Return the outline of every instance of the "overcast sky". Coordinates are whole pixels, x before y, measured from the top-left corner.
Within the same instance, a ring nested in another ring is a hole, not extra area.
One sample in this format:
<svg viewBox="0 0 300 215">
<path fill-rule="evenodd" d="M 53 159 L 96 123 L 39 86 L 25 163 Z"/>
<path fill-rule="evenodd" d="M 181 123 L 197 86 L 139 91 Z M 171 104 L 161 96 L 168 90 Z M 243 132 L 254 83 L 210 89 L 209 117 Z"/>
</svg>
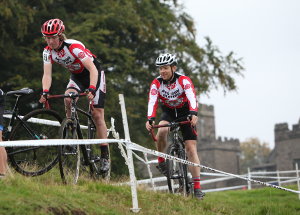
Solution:
<svg viewBox="0 0 300 215">
<path fill-rule="evenodd" d="M 258 137 L 261 141 L 269 143 L 272 149 L 274 145 L 274 126 L 278 123 L 288 123 L 290 128 L 299 121 L 300 113 L 300 100 L 299 96 L 300 88 L 300 73 L 299 69 L 300 57 L 300 0 L 181 0 L 185 6 L 185 11 L 192 16 L 195 22 L 197 31 L 197 42 L 200 46 L 204 46 L 204 37 L 209 36 L 215 45 L 221 50 L 224 55 L 231 51 L 235 53 L 237 58 L 243 58 L 245 78 L 237 78 L 238 92 L 231 92 L 224 97 L 222 90 L 212 92 L 209 98 L 202 96 L 200 102 L 213 105 L 215 109 L 216 130 L 217 136 L 238 138 L 243 141 L 251 137 Z"/>
</svg>

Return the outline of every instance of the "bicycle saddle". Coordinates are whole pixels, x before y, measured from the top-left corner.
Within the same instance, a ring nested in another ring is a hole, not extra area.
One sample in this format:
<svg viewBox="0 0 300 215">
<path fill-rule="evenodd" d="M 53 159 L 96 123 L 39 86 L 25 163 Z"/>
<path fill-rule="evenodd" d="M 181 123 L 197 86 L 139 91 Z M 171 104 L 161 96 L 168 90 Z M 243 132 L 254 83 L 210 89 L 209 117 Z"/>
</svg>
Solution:
<svg viewBox="0 0 300 215">
<path fill-rule="evenodd" d="M 8 95 L 16 95 L 14 96 L 28 95 L 34 92 L 33 91 L 33 90 L 29 88 L 22 88 L 22 89 L 14 91 L 10 91 L 5 94 Z"/>
</svg>

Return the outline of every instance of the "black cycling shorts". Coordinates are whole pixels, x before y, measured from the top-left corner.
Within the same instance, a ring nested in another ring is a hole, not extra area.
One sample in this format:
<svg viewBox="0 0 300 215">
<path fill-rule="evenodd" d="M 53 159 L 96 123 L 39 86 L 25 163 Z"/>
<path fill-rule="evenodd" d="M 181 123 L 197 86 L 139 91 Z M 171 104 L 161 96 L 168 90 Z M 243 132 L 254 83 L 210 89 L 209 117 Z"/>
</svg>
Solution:
<svg viewBox="0 0 300 215">
<path fill-rule="evenodd" d="M 95 108 L 104 108 L 106 91 L 106 85 L 104 69 L 103 71 L 100 66 L 98 61 L 94 60 L 94 65 L 95 63 L 97 70 L 98 68 L 98 79 L 96 87 L 95 96 L 93 99 L 93 103 Z M 79 93 L 81 93 L 85 91 L 89 87 L 90 83 L 89 70 L 85 69 L 79 74 L 72 74 L 70 78 L 69 82 L 66 88 L 69 89 L 74 89 Z"/>
<path fill-rule="evenodd" d="M 171 122 L 178 119 L 183 119 L 180 121 L 185 121 L 190 112 L 189 111 L 189 107 L 187 102 L 182 108 L 172 109 L 162 105 L 162 114 L 160 118 L 160 120 Z M 185 124 L 180 126 L 182 133 L 183 139 L 184 141 L 189 140 L 197 140 L 197 135 L 195 134 L 194 133 L 190 124 Z"/>
</svg>

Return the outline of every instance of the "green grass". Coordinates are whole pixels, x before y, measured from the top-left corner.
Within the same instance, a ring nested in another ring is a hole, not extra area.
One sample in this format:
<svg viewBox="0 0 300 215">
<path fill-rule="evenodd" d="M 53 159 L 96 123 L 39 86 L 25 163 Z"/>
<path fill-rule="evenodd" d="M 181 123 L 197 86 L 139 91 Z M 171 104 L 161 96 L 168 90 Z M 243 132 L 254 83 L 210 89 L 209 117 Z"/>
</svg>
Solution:
<svg viewBox="0 0 300 215">
<path fill-rule="evenodd" d="M 76 215 L 95 214 L 109 214 L 114 215 L 133 214 L 130 210 L 132 206 L 131 191 L 130 187 L 126 186 L 116 186 L 102 182 L 97 182 L 87 179 L 81 179 L 78 185 L 74 186 L 70 185 L 66 186 L 61 183 L 57 170 L 55 169 L 42 176 L 31 178 L 21 176 L 17 173 L 0 180 L 0 214 L 10 215 L 11 214 L 48 214 L 63 215 L 72 214 Z M 208 193 L 203 201 L 179 196 L 166 193 L 147 191 L 139 187 L 138 194 L 139 207 L 142 209 L 138 214 L 157 215 L 182 214 L 187 215 L 191 214 L 196 215 L 209 214 L 213 215 L 218 214 L 230 214 L 237 215 L 241 214 L 262 215 L 281 215 L 300 214 L 300 201 L 297 194 L 271 188 L 258 189 L 249 191 L 245 190 Z M 296 186 L 290 186 L 291 189 L 296 189 Z"/>
</svg>

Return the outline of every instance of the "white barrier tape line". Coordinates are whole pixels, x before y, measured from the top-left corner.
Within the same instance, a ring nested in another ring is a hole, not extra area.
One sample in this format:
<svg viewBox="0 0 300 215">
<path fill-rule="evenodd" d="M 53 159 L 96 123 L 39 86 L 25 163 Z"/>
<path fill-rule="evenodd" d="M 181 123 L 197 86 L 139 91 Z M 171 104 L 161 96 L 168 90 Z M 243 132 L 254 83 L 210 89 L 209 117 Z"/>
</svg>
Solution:
<svg viewBox="0 0 300 215">
<path fill-rule="evenodd" d="M 34 118 L 30 118 L 30 119 L 26 121 L 29 122 L 40 124 L 49 125 L 60 127 L 61 126 L 59 122 L 51 120 L 44 119 Z M 10 118 L 13 116 L 10 114 L 5 114 L 4 117 L 6 118 Z M 79 126 L 83 129 L 87 129 L 88 127 L 84 125 Z M 21 119 L 25 116 L 19 116 Z"/>
<path fill-rule="evenodd" d="M 143 163 L 147 165 L 147 162 L 142 158 L 138 155 L 136 153 L 132 152 L 135 157 Z"/>
<path fill-rule="evenodd" d="M 203 185 L 206 184 L 215 183 L 216 182 L 230 180 L 235 178 L 231 176 L 227 176 L 227 177 L 212 179 L 205 180 L 201 180 L 201 184 Z"/>
<path fill-rule="evenodd" d="M 257 175 L 261 175 L 276 174 L 276 176 L 278 172 L 273 171 L 271 172 L 251 172 L 251 174 Z M 281 174 L 296 173 L 298 171 L 294 170 L 289 170 L 285 171 L 279 171 L 280 175 Z M 300 169 L 298 172 L 300 173 Z"/>
<path fill-rule="evenodd" d="M 147 184 L 151 183 L 151 179 L 144 179 L 140 180 L 137 180 L 137 184 Z M 155 177 L 157 178 L 152 178 L 153 182 L 162 182 L 166 181 L 166 177 Z M 122 183 L 118 183 L 118 185 L 130 185 L 130 182 L 124 182 Z"/>
<path fill-rule="evenodd" d="M 119 142 L 118 145 L 119 150 L 120 148 L 120 152 L 125 161 L 125 165 L 126 163 L 127 167 L 129 163 L 127 155 L 123 147 L 122 143 Z"/>
<path fill-rule="evenodd" d="M 240 186 L 236 186 L 228 187 L 220 188 L 212 189 L 202 190 L 204 193 L 211 192 L 223 191 L 230 190 L 238 189 L 246 187 L 246 185 L 238 185 Z"/>
<path fill-rule="evenodd" d="M 50 146 L 69 145 L 81 145 L 96 144 L 115 143 L 120 143 L 125 141 L 127 140 L 107 139 L 43 139 L 41 140 L 28 140 L 10 141 L 6 141 L 0 142 L 0 146 L 9 147 L 16 146 L 14 147 L 37 146 Z"/>
<path fill-rule="evenodd" d="M 270 179 L 294 179 L 297 177 L 283 177 L 279 176 L 281 177 L 267 176 L 257 176 L 251 175 L 251 178 L 255 178 Z"/>
<path fill-rule="evenodd" d="M 216 172 L 230 176 L 231 176 L 244 180 L 260 184 L 265 186 L 279 189 L 295 193 L 300 194 L 300 191 L 298 191 L 282 187 L 270 184 L 256 180 L 249 178 L 245 177 L 241 177 L 241 176 L 225 172 L 208 167 L 185 160 L 174 157 L 164 153 L 159 152 L 154 150 L 148 149 L 137 144 L 133 143 L 128 143 L 129 148 L 133 149 L 131 150 L 136 150 L 148 153 L 154 155 L 177 161 L 188 165 L 195 166 L 205 169 L 215 172 Z"/>
<path fill-rule="evenodd" d="M 280 181 L 280 183 L 283 183 L 281 184 L 286 183 L 296 182 L 299 180 L 297 179 L 292 179 L 290 180 Z M 277 180 L 276 182 L 278 182 Z M 300 191 L 299 192 L 300 194 Z"/>
</svg>

